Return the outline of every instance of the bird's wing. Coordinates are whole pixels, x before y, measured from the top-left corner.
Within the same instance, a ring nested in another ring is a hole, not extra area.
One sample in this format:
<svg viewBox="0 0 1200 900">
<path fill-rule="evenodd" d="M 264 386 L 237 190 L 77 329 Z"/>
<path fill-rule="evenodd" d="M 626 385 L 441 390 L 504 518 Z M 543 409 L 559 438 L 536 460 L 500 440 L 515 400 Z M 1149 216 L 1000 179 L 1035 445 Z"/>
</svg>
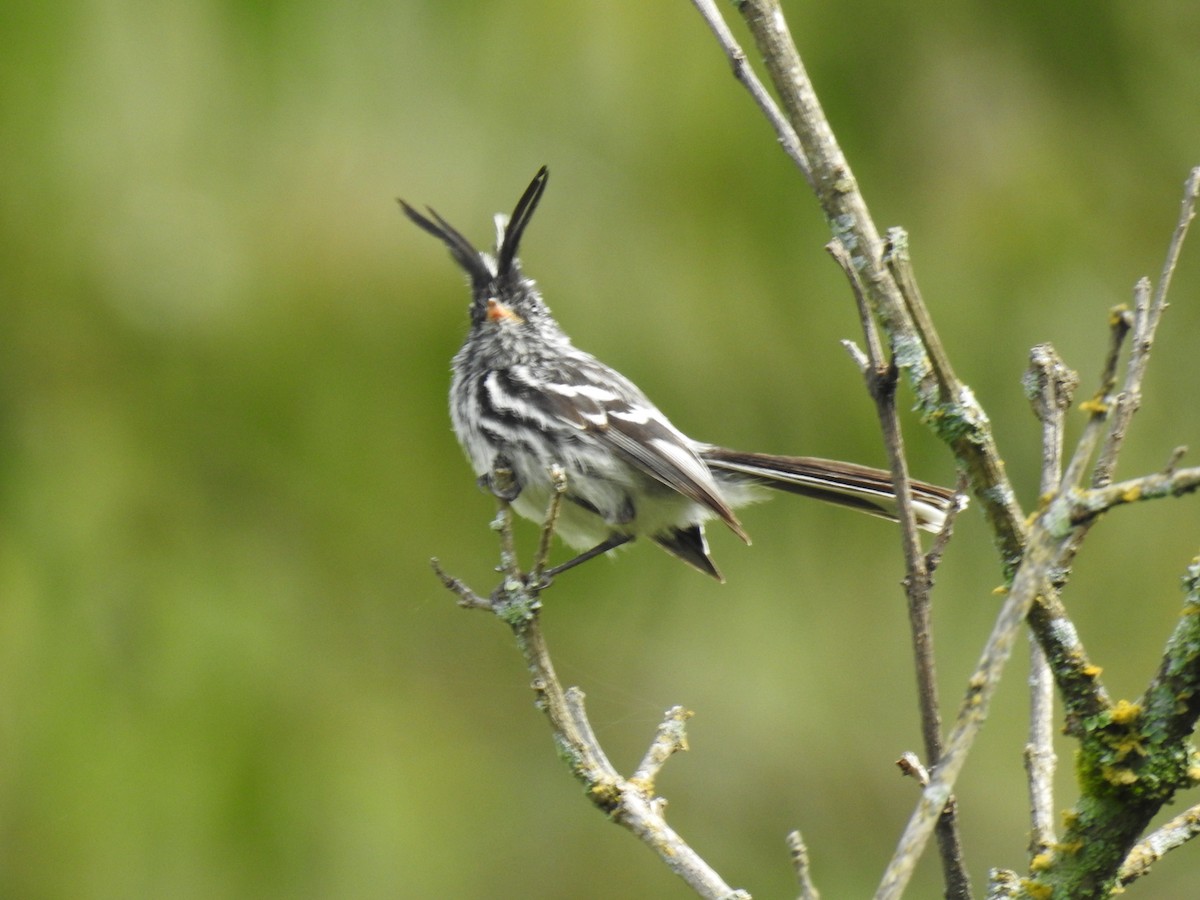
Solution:
<svg viewBox="0 0 1200 900">
<path fill-rule="evenodd" d="M 538 391 L 548 411 L 561 421 L 589 434 L 607 445 L 637 469 L 682 495 L 709 508 L 745 541 L 746 535 L 734 513 L 722 496 L 709 468 L 694 449 L 693 442 L 672 425 L 663 413 L 630 381 L 591 357 L 580 354 L 569 367 L 557 366 L 525 381 L 528 386 Z"/>
</svg>

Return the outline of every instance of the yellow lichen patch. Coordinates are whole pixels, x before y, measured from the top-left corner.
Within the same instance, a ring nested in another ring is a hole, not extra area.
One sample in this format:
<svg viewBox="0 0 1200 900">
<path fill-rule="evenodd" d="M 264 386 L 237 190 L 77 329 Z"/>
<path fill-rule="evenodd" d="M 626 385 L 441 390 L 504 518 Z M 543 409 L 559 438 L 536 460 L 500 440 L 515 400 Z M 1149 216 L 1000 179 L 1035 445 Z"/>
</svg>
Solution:
<svg viewBox="0 0 1200 900">
<path fill-rule="evenodd" d="M 1143 757 L 1147 756 L 1147 752 L 1140 736 L 1130 735 L 1122 739 L 1111 742 L 1111 746 L 1115 753 L 1117 761 L 1124 761 L 1131 753 Z"/>
<path fill-rule="evenodd" d="M 1121 699 L 1117 703 L 1114 707 L 1111 714 L 1112 720 L 1115 724 L 1124 725 L 1130 724 L 1138 719 L 1142 713 L 1142 709 L 1140 705 Z"/>
<path fill-rule="evenodd" d="M 1138 780 L 1138 776 L 1131 769 L 1121 768 L 1103 767 L 1102 772 L 1103 778 L 1111 784 L 1118 786 L 1127 786 L 1133 784 Z"/>
<path fill-rule="evenodd" d="M 1048 870 L 1053 865 L 1054 859 L 1053 853 L 1049 852 L 1043 852 L 1034 856 L 1030 863 L 1030 870 L 1036 872 Z"/>
</svg>

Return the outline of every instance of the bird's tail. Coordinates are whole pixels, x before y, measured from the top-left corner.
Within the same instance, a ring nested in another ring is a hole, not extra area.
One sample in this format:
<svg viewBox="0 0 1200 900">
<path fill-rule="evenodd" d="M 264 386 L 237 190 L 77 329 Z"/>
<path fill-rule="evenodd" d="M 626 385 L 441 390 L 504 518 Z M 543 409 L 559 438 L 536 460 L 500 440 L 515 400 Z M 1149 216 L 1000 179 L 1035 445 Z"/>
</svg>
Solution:
<svg viewBox="0 0 1200 900">
<path fill-rule="evenodd" d="M 898 506 L 892 476 L 887 471 L 844 462 L 808 457 L 795 457 L 737 451 L 712 446 L 701 449 L 701 455 L 720 483 L 760 485 L 822 500 L 894 521 L 898 520 Z M 915 480 L 910 482 L 916 524 L 925 531 L 937 532 L 942 528 L 947 514 L 957 501 L 955 491 Z"/>
</svg>

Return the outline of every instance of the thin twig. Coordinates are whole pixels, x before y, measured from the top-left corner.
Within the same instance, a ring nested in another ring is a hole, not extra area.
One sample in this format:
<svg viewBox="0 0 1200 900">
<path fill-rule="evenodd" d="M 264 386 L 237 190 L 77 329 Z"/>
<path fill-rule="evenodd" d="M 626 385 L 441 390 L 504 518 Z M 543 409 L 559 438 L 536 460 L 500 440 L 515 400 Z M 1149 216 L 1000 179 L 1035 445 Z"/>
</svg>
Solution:
<svg viewBox="0 0 1200 900">
<path fill-rule="evenodd" d="M 1196 213 L 1196 205 L 1200 195 L 1200 166 L 1191 170 L 1186 181 L 1178 220 L 1169 243 L 1163 267 L 1149 303 L 1145 305 L 1145 313 L 1136 319 L 1133 346 L 1124 384 L 1094 475 L 1093 485 L 1098 487 L 1107 484 L 1113 475 L 1121 446 L 1130 421 L 1140 405 L 1141 390 L 1158 324 L 1165 309 L 1170 286 L 1190 224 Z"/>
<path fill-rule="evenodd" d="M 1047 851 L 1056 843 L 1053 784 L 1057 761 L 1053 744 L 1054 684 L 1052 672 L 1045 654 L 1035 636 L 1030 634 L 1030 715 L 1029 736 L 1024 751 L 1030 809 L 1030 834 L 1029 849 L 1031 859 Z M 1079 383 L 1079 376 L 1065 364 L 1051 345 L 1042 343 L 1031 350 L 1030 365 L 1025 378 L 1025 387 L 1034 411 L 1042 426 L 1041 494 L 1049 497 L 1057 488 L 1061 480 L 1065 417 Z"/>
<path fill-rule="evenodd" d="M 1110 339 L 1101 373 L 1099 386 L 1093 397 L 1081 404 L 1081 408 L 1090 415 L 1061 480 L 1061 484 L 1066 488 L 1082 484 L 1111 413 L 1116 403 L 1115 391 L 1117 371 L 1123 347 L 1138 318 L 1136 313 L 1131 315 L 1127 308 L 1120 306 L 1110 311 L 1109 318 Z"/>
<path fill-rule="evenodd" d="M 895 762 L 903 775 L 915 779 L 922 788 L 927 787 L 930 779 L 928 770 L 921 762 L 917 754 L 911 751 L 907 751 Z"/>
<path fill-rule="evenodd" d="M 1023 381 L 1027 396 L 1042 427 L 1042 439 L 1041 494 L 1046 496 L 1056 489 L 1061 479 L 1065 414 L 1069 409 L 1079 382 L 1079 375 L 1068 367 L 1049 343 L 1034 346 L 1030 353 L 1030 366 Z"/>
<path fill-rule="evenodd" d="M 967 473 L 960 470 L 956 484 L 954 501 L 947 511 L 945 519 L 941 528 L 935 536 L 925 556 L 925 566 L 931 577 L 941 564 L 942 557 L 953 535 L 954 527 L 960 513 L 966 508 L 968 495 L 969 481 Z"/>
<path fill-rule="evenodd" d="M 1057 761 L 1054 750 L 1054 678 L 1044 651 L 1032 633 L 1030 639 L 1030 737 L 1025 745 L 1025 770 L 1030 800 L 1030 858 L 1046 852 L 1055 844 L 1054 777 Z M 1026 393 L 1042 426 L 1042 497 L 1055 491 L 1062 478 L 1063 423 L 1079 383 L 1079 375 L 1066 366 L 1051 344 L 1039 344 L 1030 351 L 1030 367 L 1026 373 Z"/>
<path fill-rule="evenodd" d="M 805 153 L 795 132 L 748 62 L 747 58 L 712 0 L 692 0 L 726 54 L 731 64 L 735 78 L 744 86 L 776 132 L 778 140 L 784 151 L 797 166 L 808 181 L 812 184 L 812 175 Z"/>
<path fill-rule="evenodd" d="M 512 526 L 512 513 L 509 500 L 497 494 L 498 509 L 496 517 L 491 524 L 492 529 L 498 533 L 500 542 L 500 563 L 497 569 L 510 580 L 520 580 L 519 562 L 515 547 L 515 541 Z M 508 470 L 496 470 L 499 472 Z"/>
<path fill-rule="evenodd" d="M 441 568 L 439 559 L 434 557 L 429 561 L 435 573 L 445 588 L 459 597 L 459 605 L 464 608 L 491 609 L 491 601 L 475 594 L 467 585 L 458 578 L 449 575 Z"/>
<path fill-rule="evenodd" d="M 910 492 L 910 483 L 901 427 L 895 401 L 897 369 L 884 359 L 883 352 L 861 279 L 850 255 L 842 243 L 833 240 L 826 248 L 843 269 L 855 294 L 867 349 L 868 364 L 864 370 L 867 387 L 875 403 L 895 487 L 906 574 L 902 582 L 905 590 L 917 685 L 918 703 L 925 752 L 932 766 L 936 766 L 942 755 L 942 726 L 938 694 L 932 625 L 931 574 L 920 544 Z M 946 884 L 946 896 L 952 900 L 966 900 L 972 896 L 970 881 L 963 858 L 961 839 L 957 823 L 956 802 L 951 795 L 938 824 L 937 836 Z"/>
<path fill-rule="evenodd" d="M 798 900 L 819 900 L 819 894 L 811 878 L 811 872 L 807 847 L 799 830 L 794 830 L 788 834 L 786 839 L 800 891 Z"/>
<path fill-rule="evenodd" d="M 871 310 L 864 283 L 850 251 L 841 241 L 834 240 L 825 245 L 825 249 L 841 268 L 846 276 L 855 299 L 857 311 L 867 347 L 865 356 L 858 350 L 859 367 L 867 375 L 871 369 L 878 371 L 883 368 L 883 349 Z M 844 347 L 848 343 L 843 341 Z"/>
<path fill-rule="evenodd" d="M 955 373 L 919 289 L 912 263 L 907 232 L 900 228 L 890 228 L 883 252 L 883 262 L 902 299 L 913 328 L 915 346 L 893 334 L 894 345 L 911 355 L 919 349 L 930 361 L 926 423 L 937 424 L 942 416 L 955 423 L 948 441 L 971 478 L 976 495 L 982 500 L 985 513 L 997 537 L 1005 572 L 1010 575 L 1020 558 L 1024 540 L 1024 524 L 1019 506 L 1012 495 L 1002 461 L 992 439 L 988 417 L 971 390 Z M 968 433 L 971 437 L 965 442 L 960 438 Z"/>
<path fill-rule="evenodd" d="M 686 721 L 694 714 L 681 706 L 675 706 L 667 711 L 649 748 L 630 781 L 642 788 L 645 793 L 653 794 L 655 781 L 664 764 L 674 753 L 688 751 L 688 743 L 685 728 Z"/>
<path fill-rule="evenodd" d="M 888 228 L 884 251 L 884 262 L 895 281 L 920 338 L 921 344 L 933 363 L 933 375 L 939 386 L 941 397 L 944 402 L 952 402 L 962 392 L 963 384 L 954 372 L 947 353 L 935 328 L 918 286 L 910 257 L 908 235 L 904 229 L 897 227 Z"/>
</svg>

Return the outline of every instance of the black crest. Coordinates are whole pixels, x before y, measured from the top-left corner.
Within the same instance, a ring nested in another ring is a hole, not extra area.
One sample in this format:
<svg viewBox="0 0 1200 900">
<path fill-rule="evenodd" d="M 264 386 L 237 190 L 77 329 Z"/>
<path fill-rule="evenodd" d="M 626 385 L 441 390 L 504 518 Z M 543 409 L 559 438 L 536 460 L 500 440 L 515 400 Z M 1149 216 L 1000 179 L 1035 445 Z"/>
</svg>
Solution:
<svg viewBox="0 0 1200 900">
<path fill-rule="evenodd" d="M 429 218 L 418 212 L 402 199 L 398 201 L 406 215 L 418 226 L 445 243 L 454 259 L 468 274 L 476 291 L 483 291 L 495 280 L 504 278 L 513 272 L 521 237 L 539 203 L 548 179 L 548 168 L 542 165 L 517 203 L 506 226 L 498 250 L 495 274 L 480 253 L 467 239 L 432 208 L 427 207 Z"/>
</svg>

